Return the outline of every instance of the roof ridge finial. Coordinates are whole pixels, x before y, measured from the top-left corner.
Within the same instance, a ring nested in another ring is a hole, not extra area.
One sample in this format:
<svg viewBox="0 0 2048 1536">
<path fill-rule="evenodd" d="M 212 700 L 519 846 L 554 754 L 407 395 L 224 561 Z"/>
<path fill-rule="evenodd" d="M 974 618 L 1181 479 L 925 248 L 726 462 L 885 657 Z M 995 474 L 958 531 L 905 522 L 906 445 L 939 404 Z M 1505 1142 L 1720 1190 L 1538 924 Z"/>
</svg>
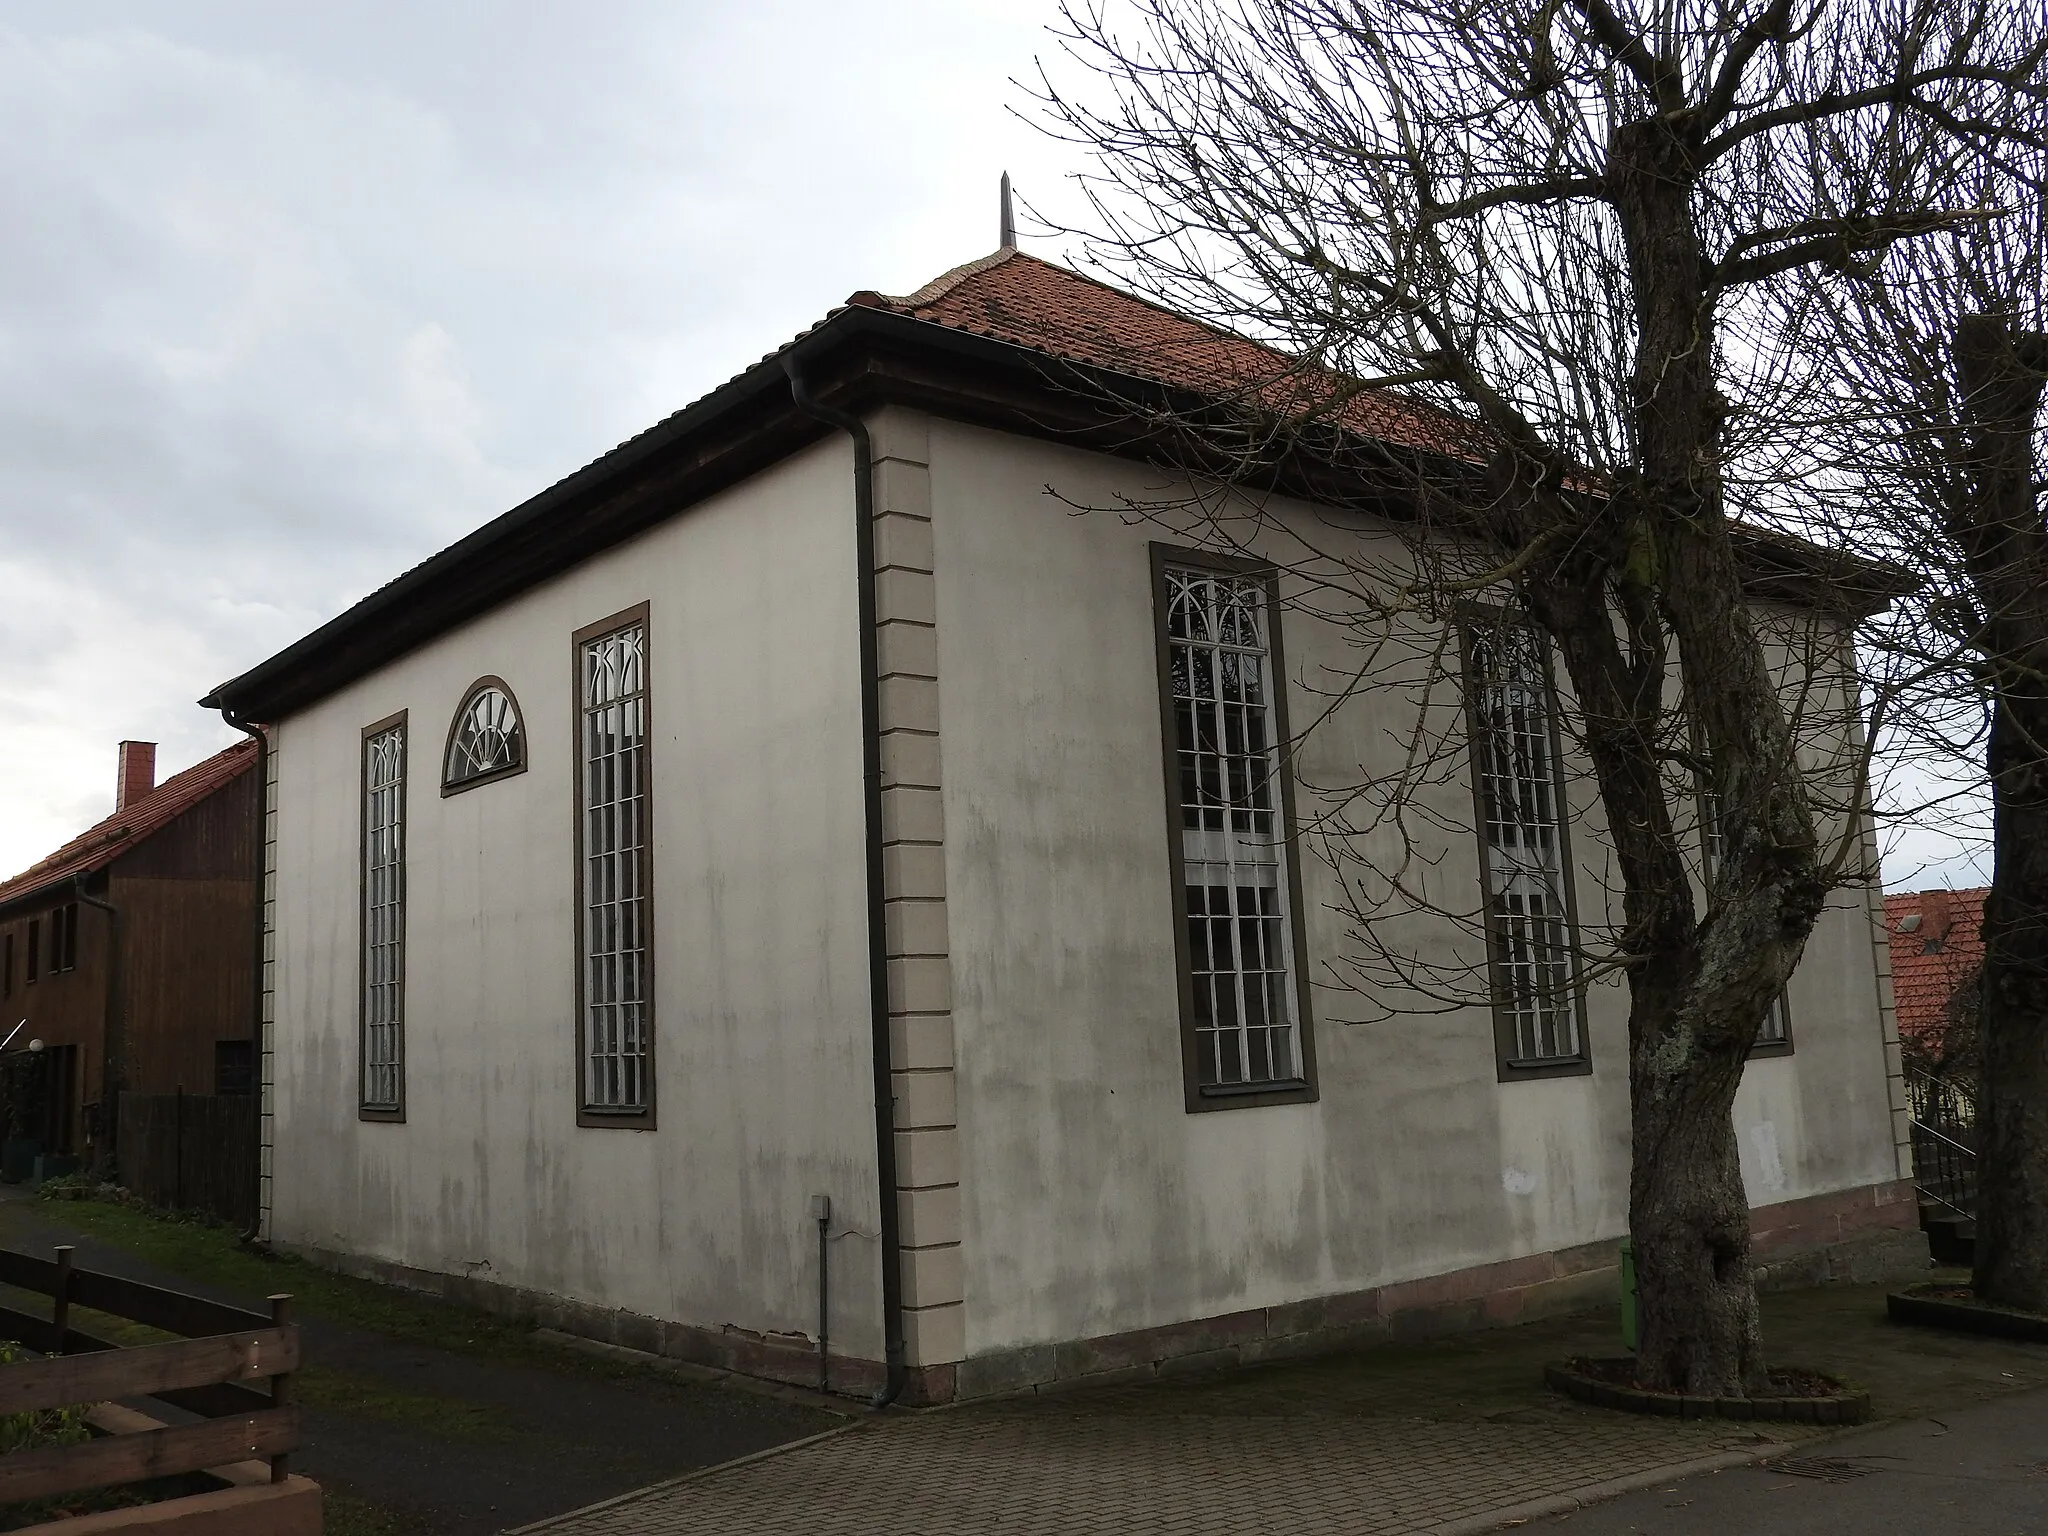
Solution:
<svg viewBox="0 0 2048 1536">
<path fill-rule="evenodd" d="M 1000 184 L 1000 231 L 999 248 L 1014 250 L 1017 243 L 1013 207 L 1011 182 L 1008 172 L 1003 171 Z"/>
</svg>

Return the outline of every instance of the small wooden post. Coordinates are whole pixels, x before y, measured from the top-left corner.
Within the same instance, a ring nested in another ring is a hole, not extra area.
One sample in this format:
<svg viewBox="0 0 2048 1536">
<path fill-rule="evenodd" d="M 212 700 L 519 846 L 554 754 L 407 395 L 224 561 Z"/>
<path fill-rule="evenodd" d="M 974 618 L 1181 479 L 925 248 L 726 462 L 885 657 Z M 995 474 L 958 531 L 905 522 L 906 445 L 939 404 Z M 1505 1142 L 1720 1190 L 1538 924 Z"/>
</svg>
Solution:
<svg viewBox="0 0 2048 1536">
<path fill-rule="evenodd" d="M 269 1297 L 272 1325 L 281 1330 L 290 1326 L 290 1310 L 291 1296 L 287 1294 L 274 1294 Z M 275 1409 L 289 1405 L 291 1398 L 290 1372 L 285 1372 L 271 1376 L 271 1404 Z M 289 1475 L 288 1454 L 280 1453 L 270 1457 L 270 1479 L 273 1484 L 284 1482 Z"/>
<path fill-rule="evenodd" d="M 54 1346 L 50 1353 L 60 1355 L 67 1352 L 68 1315 L 75 1246 L 68 1245 L 56 1245 L 54 1250 L 57 1268 L 57 1275 L 53 1290 L 53 1316 Z"/>
</svg>

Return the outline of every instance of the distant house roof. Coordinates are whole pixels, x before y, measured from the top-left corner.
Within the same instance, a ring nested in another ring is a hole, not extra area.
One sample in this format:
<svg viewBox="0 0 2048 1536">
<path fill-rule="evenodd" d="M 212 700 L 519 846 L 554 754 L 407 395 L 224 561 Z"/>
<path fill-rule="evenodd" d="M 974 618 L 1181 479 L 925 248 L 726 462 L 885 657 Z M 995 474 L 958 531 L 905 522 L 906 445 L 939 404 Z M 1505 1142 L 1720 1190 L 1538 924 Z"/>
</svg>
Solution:
<svg viewBox="0 0 2048 1536">
<path fill-rule="evenodd" d="M 1986 888 L 1891 894 L 1884 898 L 1898 1027 L 1902 1040 L 1939 1032 L 1947 1025 L 1949 1001 L 1956 988 L 1975 977 L 1984 956 L 1981 929 Z"/>
<path fill-rule="evenodd" d="M 244 740 L 174 776 L 76 837 L 22 873 L 0 883 L 0 908 L 28 899 L 77 876 L 96 872 L 255 766 L 257 759 L 254 740 Z"/>
<path fill-rule="evenodd" d="M 833 429 L 793 404 L 788 372 L 801 368 L 814 397 L 844 412 L 895 402 L 961 420 L 1142 457 L 1156 451 L 1128 405 L 1134 390 L 1176 407 L 1234 397 L 1300 408 L 1356 385 L 1261 344 L 1205 325 L 1087 277 L 1005 247 L 898 299 L 863 290 L 814 326 L 727 383 L 389 582 L 345 612 L 201 700 L 241 721 L 273 723 L 527 589 L 785 458 Z M 1873 611 L 1903 588 L 1876 568 L 1767 531 L 1743 530 L 1745 577 L 1794 601 Z M 1331 407 L 1330 416 L 1366 441 L 1471 460 L 1478 437 L 1473 424 L 1394 392 L 1363 390 Z"/>
</svg>

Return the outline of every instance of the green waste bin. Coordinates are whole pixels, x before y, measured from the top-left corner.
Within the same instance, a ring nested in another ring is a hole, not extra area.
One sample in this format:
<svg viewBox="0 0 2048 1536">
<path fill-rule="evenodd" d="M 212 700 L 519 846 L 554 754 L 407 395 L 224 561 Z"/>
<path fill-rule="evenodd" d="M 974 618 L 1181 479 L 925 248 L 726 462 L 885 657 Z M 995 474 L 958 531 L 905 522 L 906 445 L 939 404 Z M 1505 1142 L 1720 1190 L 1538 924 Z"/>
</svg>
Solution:
<svg viewBox="0 0 2048 1536">
<path fill-rule="evenodd" d="M 1620 1248 L 1620 1303 L 1621 1335 L 1624 1348 L 1632 1353 L 1638 1348 L 1637 1281 L 1632 1238 L 1623 1238 Z"/>
</svg>

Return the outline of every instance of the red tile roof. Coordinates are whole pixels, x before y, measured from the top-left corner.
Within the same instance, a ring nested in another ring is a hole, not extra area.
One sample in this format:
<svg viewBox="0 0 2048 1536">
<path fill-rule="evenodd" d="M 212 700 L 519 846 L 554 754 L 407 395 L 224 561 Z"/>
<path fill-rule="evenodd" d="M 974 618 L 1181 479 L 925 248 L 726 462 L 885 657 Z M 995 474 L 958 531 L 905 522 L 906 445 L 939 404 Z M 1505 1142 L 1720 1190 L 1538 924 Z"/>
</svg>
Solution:
<svg viewBox="0 0 2048 1536">
<path fill-rule="evenodd" d="M 1064 360 L 1130 374 L 1209 395 L 1250 394 L 1272 409 L 1298 412 L 1322 406 L 1351 385 L 1334 373 L 1304 365 L 1281 351 L 1199 322 L 1070 270 L 1006 248 L 952 270 L 913 294 L 896 298 L 865 291 L 852 295 L 848 303 L 890 311 L 1051 354 Z M 1477 428 L 1437 408 L 1386 390 L 1367 390 L 1340 401 L 1330 413 L 1342 424 L 1379 441 L 1444 452 L 1469 453 Z"/>
<path fill-rule="evenodd" d="M 244 740 L 164 781 L 149 794 L 129 804 L 59 848 L 56 852 L 0 885 L 0 906 L 77 875 L 94 872 L 255 766 L 257 758 L 253 740 Z"/>
<path fill-rule="evenodd" d="M 1975 974 L 1983 958 L 1981 927 L 1986 888 L 1938 890 L 1888 895 L 1884 898 L 1898 1026 L 1902 1040 L 1939 1032 L 1946 1026 L 1951 993 Z"/>
<path fill-rule="evenodd" d="M 833 345 L 862 346 L 884 328 L 917 340 L 926 324 L 1070 363 L 1166 385 L 1204 399 L 1246 396 L 1278 414 L 1320 412 L 1363 438 L 1481 463 L 1487 457 L 1486 434 L 1477 423 L 1395 391 L 1371 388 L 1270 347 L 1198 321 L 1008 247 L 954 269 L 910 295 L 891 297 L 865 290 L 753 367 L 397 577 L 284 650 L 216 688 L 202 703 L 253 719 L 280 720 L 343 684 L 645 527 L 648 499 L 612 493 L 671 454 L 685 457 L 684 483 L 718 489 L 726 466 L 745 460 L 721 434 L 769 400 L 788 401 L 784 365 Z M 1812 603 L 1820 592 L 1873 612 L 1910 587 L 1901 572 L 1751 526 L 1740 530 L 1745 558 L 1761 582 L 1793 581 L 1791 600 Z M 861 319 L 856 310 L 891 316 L 882 326 Z"/>
</svg>

